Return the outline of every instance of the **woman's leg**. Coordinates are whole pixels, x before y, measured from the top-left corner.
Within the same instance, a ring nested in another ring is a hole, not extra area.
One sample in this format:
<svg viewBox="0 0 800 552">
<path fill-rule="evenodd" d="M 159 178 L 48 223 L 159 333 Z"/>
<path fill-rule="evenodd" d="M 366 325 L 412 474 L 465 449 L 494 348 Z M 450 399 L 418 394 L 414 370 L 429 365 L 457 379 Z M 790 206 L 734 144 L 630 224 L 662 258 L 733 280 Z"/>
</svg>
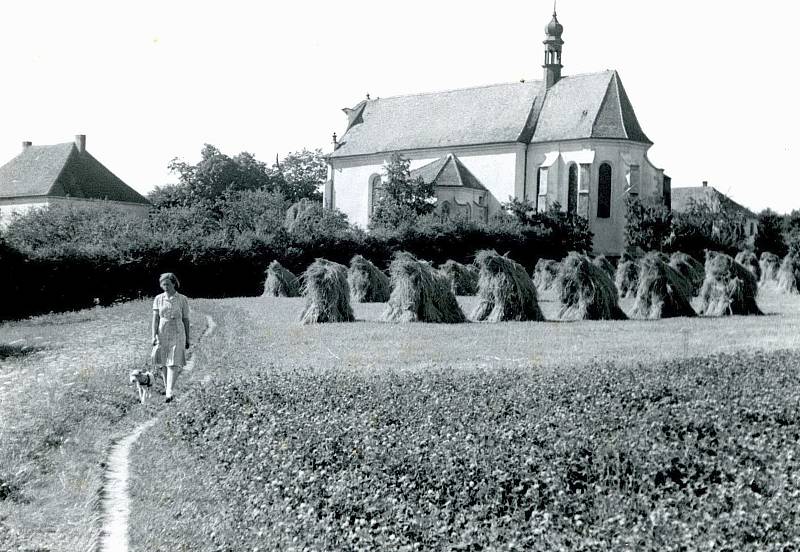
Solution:
<svg viewBox="0 0 800 552">
<path fill-rule="evenodd" d="M 168 366 L 166 369 L 166 386 L 165 393 L 167 398 L 171 398 L 173 395 L 173 390 L 182 367 L 176 366 Z"/>
</svg>

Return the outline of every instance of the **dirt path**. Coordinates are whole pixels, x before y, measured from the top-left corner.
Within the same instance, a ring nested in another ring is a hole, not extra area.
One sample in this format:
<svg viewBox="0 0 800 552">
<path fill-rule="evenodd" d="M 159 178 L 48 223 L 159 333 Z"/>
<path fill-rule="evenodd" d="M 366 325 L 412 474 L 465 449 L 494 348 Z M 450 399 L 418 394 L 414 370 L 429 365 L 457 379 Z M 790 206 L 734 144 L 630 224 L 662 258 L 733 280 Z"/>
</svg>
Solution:
<svg viewBox="0 0 800 552">
<path fill-rule="evenodd" d="M 128 490 L 129 466 L 129 453 L 131 447 L 141 435 L 145 431 L 154 425 L 159 420 L 157 416 L 137 426 L 129 435 L 111 445 L 103 477 L 103 487 L 101 491 L 101 530 L 98 548 L 98 552 L 128 552 L 128 520 L 130 512 Z M 216 324 L 210 316 L 206 315 L 207 327 L 201 338 L 207 337 L 214 331 Z M 184 368 L 184 372 L 191 373 L 195 367 L 195 356 L 192 354 Z"/>
</svg>

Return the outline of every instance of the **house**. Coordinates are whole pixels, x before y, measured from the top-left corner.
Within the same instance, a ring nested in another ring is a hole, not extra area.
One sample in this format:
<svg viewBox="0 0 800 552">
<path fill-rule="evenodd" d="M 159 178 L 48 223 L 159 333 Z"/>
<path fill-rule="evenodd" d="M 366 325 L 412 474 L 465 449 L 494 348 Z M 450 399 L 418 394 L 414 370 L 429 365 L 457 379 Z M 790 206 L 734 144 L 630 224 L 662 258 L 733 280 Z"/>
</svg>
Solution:
<svg viewBox="0 0 800 552">
<path fill-rule="evenodd" d="M 22 142 L 22 152 L 0 168 L 0 224 L 7 224 L 12 213 L 23 213 L 31 209 L 55 204 L 94 205 L 104 206 L 113 205 L 120 208 L 145 215 L 150 209 L 149 201 L 117 177 L 87 151 L 85 135 L 76 135 L 74 142 L 37 146 L 28 141 Z"/>
<path fill-rule="evenodd" d="M 512 198 L 529 201 L 542 211 L 558 202 L 562 209 L 585 217 L 594 235 L 594 253 L 619 256 L 624 247 L 625 198 L 631 195 L 654 196 L 667 203 L 671 179 L 649 161 L 646 153 L 653 144 L 641 128 L 618 73 L 612 70 L 597 73 L 562 76 L 562 27 L 555 13 L 545 28 L 543 78 L 539 80 L 365 100 L 346 110 L 347 128 L 339 140 L 334 134 L 334 150 L 328 155 L 329 176 L 324 195 L 325 206 L 343 211 L 351 222 L 366 228 L 382 183 L 383 166 L 395 152 L 409 160 L 412 171 L 435 183 L 438 209 L 442 215 L 459 212 L 483 220 L 502 210 L 501 204 Z"/>
<path fill-rule="evenodd" d="M 671 208 L 673 212 L 684 213 L 688 211 L 695 205 L 706 205 L 713 213 L 724 213 L 729 216 L 740 217 L 742 221 L 741 233 L 745 238 L 746 243 L 752 246 L 758 231 L 758 216 L 750 210 L 734 201 L 724 194 L 717 190 L 712 186 L 708 186 L 708 181 L 703 181 L 702 186 L 684 187 L 676 187 L 671 189 Z"/>
</svg>

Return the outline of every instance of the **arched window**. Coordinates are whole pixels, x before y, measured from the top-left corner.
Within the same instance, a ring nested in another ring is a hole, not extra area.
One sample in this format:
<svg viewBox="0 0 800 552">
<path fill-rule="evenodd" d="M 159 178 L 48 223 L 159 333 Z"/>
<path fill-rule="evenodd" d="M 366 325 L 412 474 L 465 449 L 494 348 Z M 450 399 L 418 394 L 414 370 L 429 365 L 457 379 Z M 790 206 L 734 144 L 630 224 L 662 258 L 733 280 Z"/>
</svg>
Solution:
<svg viewBox="0 0 800 552">
<path fill-rule="evenodd" d="M 598 181 L 598 189 L 597 218 L 610 218 L 611 205 L 612 169 L 610 164 L 606 163 L 602 163 L 599 168 Z"/>
<path fill-rule="evenodd" d="M 380 175 L 372 175 L 369 180 L 369 185 L 368 208 L 369 216 L 371 216 L 374 212 L 375 207 L 380 198 L 381 192 L 381 179 Z"/>
<path fill-rule="evenodd" d="M 443 220 L 446 220 L 450 218 L 451 210 L 451 208 L 449 202 L 445 201 L 441 205 L 440 209 L 440 213 Z"/>
<path fill-rule="evenodd" d="M 573 163 L 569 165 L 568 174 L 568 183 L 567 212 L 574 215 L 577 211 L 577 198 L 578 172 L 577 165 Z"/>
</svg>

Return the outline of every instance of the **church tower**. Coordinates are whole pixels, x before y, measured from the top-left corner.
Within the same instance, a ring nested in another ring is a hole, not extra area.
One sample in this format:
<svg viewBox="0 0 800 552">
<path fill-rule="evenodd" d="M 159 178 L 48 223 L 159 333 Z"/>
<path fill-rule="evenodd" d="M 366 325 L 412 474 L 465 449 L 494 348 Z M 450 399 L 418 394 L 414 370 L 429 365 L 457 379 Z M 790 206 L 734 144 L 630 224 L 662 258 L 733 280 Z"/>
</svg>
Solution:
<svg viewBox="0 0 800 552">
<path fill-rule="evenodd" d="M 545 26 L 546 37 L 543 43 L 545 46 L 544 79 L 545 88 L 549 90 L 561 77 L 561 56 L 563 41 L 561 37 L 563 30 L 563 26 L 558 22 L 554 3 L 554 10 L 552 20 Z"/>
</svg>

